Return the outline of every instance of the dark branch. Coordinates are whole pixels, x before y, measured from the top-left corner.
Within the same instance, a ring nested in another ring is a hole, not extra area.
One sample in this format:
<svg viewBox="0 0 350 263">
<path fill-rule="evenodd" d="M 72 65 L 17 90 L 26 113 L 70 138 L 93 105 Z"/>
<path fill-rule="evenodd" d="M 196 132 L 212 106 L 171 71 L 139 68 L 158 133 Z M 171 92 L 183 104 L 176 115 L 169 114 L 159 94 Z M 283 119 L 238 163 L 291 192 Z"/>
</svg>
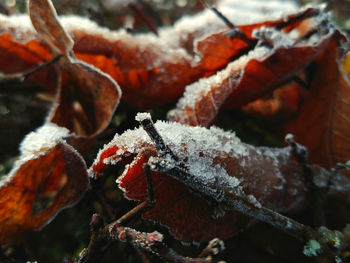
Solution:
<svg viewBox="0 0 350 263">
<path fill-rule="evenodd" d="M 247 47 L 251 47 L 255 46 L 256 43 L 257 42 L 249 38 L 235 25 L 224 15 L 217 9 L 216 8 L 212 6 L 208 6 L 208 8 L 214 12 L 231 30 L 229 32 L 225 33 L 227 35 L 231 38 L 229 39 L 238 38 L 244 41 L 249 46 Z"/>
</svg>

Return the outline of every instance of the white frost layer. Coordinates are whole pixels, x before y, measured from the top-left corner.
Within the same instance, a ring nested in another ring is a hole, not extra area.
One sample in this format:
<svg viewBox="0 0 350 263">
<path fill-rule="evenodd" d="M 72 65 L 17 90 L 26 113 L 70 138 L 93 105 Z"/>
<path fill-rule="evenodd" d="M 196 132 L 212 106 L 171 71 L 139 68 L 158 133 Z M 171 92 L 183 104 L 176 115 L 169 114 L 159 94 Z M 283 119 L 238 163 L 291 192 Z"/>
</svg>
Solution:
<svg viewBox="0 0 350 263">
<path fill-rule="evenodd" d="M 31 40 L 36 39 L 36 35 L 33 34 L 35 31 L 30 20 L 28 15 L 23 14 L 19 14 L 8 16 L 1 14 L 0 15 L 0 34 L 5 33 L 11 33 L 13 36 L 15 40 L 25 43 Z"/>
<path fill-rule="evenodd" d="M 223 15 L 236 25 L 249 24 L 256 23 L 268 20 L 276 20 L 286 15 L 296 12 L 298 9 L 298 5 L 293 1 L 265 0 L 266 1 L 256 0 L 220 0 L 215 6 Z M 203 11 L 195 15 L 185 16 L 183 17 L 175 23 L 172 30 L 163 29 L 159 30 L 160 36 L 169 42 L 169 44 L 173 43 L 178 43 L 180 37 L 185 34 L 200 33 L 197 37 L 202 38 L 215 32 L 226 29 L 228 28 L 221 19 L 212 11 L 208 9 L 204 9 Z"/>
<path fill-rule="evenodd" d="M 189 61 L 193 59 L 192 55 L 188 54 L 184 49 L 180 47 L 180 40 L 190 34 L 195 33 L 195 39 L 199 39 L 204 37 L 219 30 L 228 28 L 210 9 L 206 9 L 198 14 L 181 18 L 173 27 L 167 27 L 159 30 L 160 37 L 158 37 L 151 33 L 131 35 L 124 30 L 113 31 L 98 25 L 89 19 L 72 15 L 68 16 L 60 16 L 59 20 L 62 25 L 69 33 L 80 32 L 85 32 L 90 35 L 98 35 L 112 42 L 117 41 L 121 41 L 140 51 L 138 53 L 141 57 L 144 50 L 153 50 L 157 53 L 148 63 L 150 67 L 156 67 L 163 63 L 176 61 L 181 58 Z M 271 20 L 280 18 L 297 10 L 297 5 L 291 1 L 283 1 L 269 0 L 265 1 L 251 0 L 247 0 L 243 2 L 238 0 L 223 0 L 218 3 L 217 8 L 231 21 L 236 24 L 243 24 L 260 22 L 266 20 Z M 3 32 L 12 32 L 17 41 L 26 42 L 32 39 L 36 38 L 32 25 L 27 15 L 16 15 L 8 16 L 0 15 L 0 22 Z"/>
<path fill-rule="evenodd" d="M 157 67 L 164 63 L 173 63 L 180 59 L 191 60 L 192 58 L 183 48 L 179 47 L 170 46 L 168 42 L 150 33 L 134 35 L 129 34 L 124 30 L 113 31 L 101 26 L 86 18 L 73 15 L 69 15 L 67 16 L 60 16 L 59 20 L 65 30 L 70 34 L 81 33 L 85 33 L 88 35 L 95 35 L 103 38 L 111 42 L 111 45 L 114 42 L 121 41 L 130 47 L 138 50 L 136 55 L 143 56 L 144 50 L 152 50 L 154 53 L 151 60 L 147 57 L 149 68 Z M 0 33 L 11 33 L 16 41 L 25 43 L 34 39 L 39 39 L 27 15 L 19 15 L 5 16 L 0 14 Z"/>
<path fill-rule="evenodd" d="M 60 127 L 53 123 L 47 123 L 43 126 L 34 131 L 28 134 L 20 144 L 20 151 L 22 155 L 29 155 L 34 154 L 41 150 L 45 148 L 45 149 L 53 147 L 61 140 L 69 135 L 69 130 L 63 127 Z"/>
<path fill-rule="evenodd" d="M 215 87 L 223 86 L 224 81 L 228 80 L 229 85 L 225 88 L 230 89 L 225 91 L 221 87 L 220 92 L 225 92 L 225 94 L 229 95 L 239 82 L 237 76 L 243 76 L 245 68 L 249 61 L 253 60 L 262 61 L 273 54 L 280 48 L 288 48 L 295 45 L 295 38 L 299 37 L 295 32 L 287 33 L 280 32 L 272 28 L 264 27 L 264 26 L 253 31 L 253 35 L 258 38 L 271 40 L 274 45 L 272 49 L 262 45 L 261 46 L 257 46 L 247 54 L 240 57 L 226 66 L 226 68 L 207 78 L 203 78 L 185 87 L 185 91 L 182 98 L 177 102 L 177 110 L 181 113 L 173 113 L 175 114 L 182 115 L 181 110 L 187 107 L 195 108 L 196 103 L 202 99 L 207 94 L 213 91 Z M 216 105 L 214 100 L 213 105 L 218 108 L 222 105 Z M 223 104 L 223 101 L 219 102 Z"/>
<path fill-rule="evenodd" d="M 139 114 L 138 112 L 135 118 L 136 121 L 141 122 L 144 120 L 149 119 L 151 119 L 151 117 L 150 113 L 146 112 L 141 113 L 140 111 Z"/>
<path fill-rule="evenodd" d="M 185 91 L 182 98 L 178 101 L 177 105 L 177 109 L 182 109 L 186 107 L 194 108 L 197 101 L 201 100 L 201 98 L 211 91 L 214 87 L 222 85 L 223 81 L 233 76 L 234 78 L 234 72 L 238 72 L 244 69 L 246 65 L 250 60 L 254 59 L 261 60 L 271 53 L 271 49 L 261 46 L 263 47 L 258 47 L 251 51 L 246 55 L 242 56 L 238 59 L 228 64 L 226 68 L 207 78 L 203 78 L 198 81 L 186 86 Z M 233 86 L 228 88 L 235 88 L 234 84 Z M 226 92 L 229 94 L 231 92 Z"/>
</svg>

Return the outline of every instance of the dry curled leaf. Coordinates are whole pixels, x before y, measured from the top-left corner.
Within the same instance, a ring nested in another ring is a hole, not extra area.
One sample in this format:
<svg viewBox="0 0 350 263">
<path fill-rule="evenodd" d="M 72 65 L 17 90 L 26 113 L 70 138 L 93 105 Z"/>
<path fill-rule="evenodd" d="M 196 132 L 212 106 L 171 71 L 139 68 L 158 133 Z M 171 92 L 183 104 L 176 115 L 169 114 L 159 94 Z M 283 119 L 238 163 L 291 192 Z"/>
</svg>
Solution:
<svg viewBox="0 0 350 263">
<path fill-rule="evenodd" d="M 75 58 L 72 51 L 74 42 L 59 22 L 55 10 L 50 1 L 29 1 L 29 12 L 31 20 L 38 34 L 28 25 L 29 21 L 22 17 L 10 19 L 4 17 L 0 18 L 3 22 L 2 33 L 0 37 L 0 47 L 3 51 L 0 56 L 5 63 L 0 63 L 1 70 L 6 73 L 12 73 L 20 71 L 28 71 L 56 56 L 62 56 L 59 60 L 58 65 L 47 67 L 30 75 L 26 81 L 40 85 L 52 92 L 58 93 L 55 104 L 52 109 L 47 120 L 67 128 L 81 137 L 90 138 L 101 132 L 108 124 L 121 97 L 121 92 L 118 85 L 110 76 L 95 68 Z"/>
<path fill-rule="evenodd" d="M 184 126 L 177 123 L 168 123 L 158 121 L 155 126 L 168 146 L 179 159 L 177 165 L 181 166 L 186 172 L 186 180 L 180 181 L 171 177 L 171 175 L 160 172 L 152 172 L 152 177 L 156 206 L 143 214 L 144 218 L 152 219 L 166 225 L 175 236 L 185 242 L 200 242 L 207 241 L 215 237 L 226 239 L 239 231 L 252 220 L 236 212 L 227 209 L 220 203 L 223 193 L 239 193 L 243 191 L 254 205 L 262 205 L 277 211 L 289 211 L 298 207 L 304 202 L 305 190 L 300 165 L 291 159 L 290 148 L 278 149 L 262 147 L 258 148 L 242 143 L 235 135 L 214 127 L 210 128 Z M 146 180 L 143 165 L 158 155 L 151 141 L 144 130 L 139 128 L 134 130 L 127 131 L 121 135 L 116 135 L 114 139 L 101 150 L 89 171 L 91 176 L 96 177 L 101 174 L 106 166 L 118 163 L 128 163 L 122 176 L 118 178 L 119 187 L 124 191 L 127 198 L 142 202 L 146 199 L 147 193 Z"/>
<path fill-rule="evenodd" d="M 47 123 L 35 132 L 28 134 L 21 145 L 21 154 L 10 173 L 2 178 L 0 182 L 0 214 L 2 215 L 0 219 L 0 244 L 7 244 L 21 241 L 25 236 L 27 232 L 39 229 L 52 220 L 55 215 L 62 209 L 75 203 L 82 197 L 88 185 L 88 181 L 85 162 L 82 158 L 71 146 L 66 143 L 64 139 L 70 137 L 68 129 L 59 127 L 54 124 Z"/>
<path fill-rule="evenodd" d="M 76 59 L 72 53 L 73 41 L 58 20 L 56 12 L 50 0 L 42 0 L 40 1 L 29 1 L 29 14 L 34 27 L 41 38 L 49 44 L 54 55 L 63 55 L 59 62 L 61 74 L 59 94 L 57 104 L 49 115 L 48 120 L 68 129 L 80 136 L 92 137 L 102 131 L 108 124 L 121 97 L 121 92 L 117 83 L 111 77 L 97 69 L 87 64 Z"/>
</svg>

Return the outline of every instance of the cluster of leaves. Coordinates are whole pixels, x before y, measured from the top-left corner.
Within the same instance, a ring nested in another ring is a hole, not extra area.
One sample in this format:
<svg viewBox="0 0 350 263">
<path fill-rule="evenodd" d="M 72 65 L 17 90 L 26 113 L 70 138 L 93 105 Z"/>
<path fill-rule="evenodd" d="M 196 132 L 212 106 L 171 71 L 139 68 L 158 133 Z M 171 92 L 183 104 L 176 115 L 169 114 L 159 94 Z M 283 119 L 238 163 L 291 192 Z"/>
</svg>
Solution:
<svg viewBox="0 0 350 263">
<path fill-rule="evenodd" d="M 349 199 L 348 173 L 326 172 L 338 164 L 350 160 L 349 100 L 350 85 L 347 75 L 350 71 L 350 56 L 346 56 L 341 48 L 347 38 L 332 25 L 323 8 L 311 7 L 295 10 L 281 18 L 236 27 L 214 8 L 217 14 L 226 24 L 208 10 L 192 18 L 185 19 L 172 27 L 161 31 L 153 30 L 156 34 L 131 35 L 123 31 L 115 32 L 102 28 L 88 20 L 76 17 L 58 19 L 52 3 L 47 0 L 31 0 L 28 5 L 31 27 L 27 16 L 0 16 L 0 68 L 5 91 L 20 79 L 30 91 L 37 91 L 41 98 L 51 99 L 53 103 L 42 127 L 26 136 L 20 146 L 20 155 L 8 175 L 2 178 L 0 186 L 0 244 L 7 245 L 20 242 L 28 245 L 33 237 L 33 231 L 42 228 L 62 209 L 80 201 L 89 186 L 88 174 L 96 179 L 111 164 L 129 164 L 117 181 L 126 198 L 138 201 L 142 208 L 154 198 L 156 205 L 142 216 L 165 225 L 175 237 L 185 242 L 205 243 L 214 238 L 229 239 L 258 219 L 282 230 L 280 239 L 285 241 L 284 231 L 302 241 L 293 253 L 304 260 L 301 246 L 312 237 L 323 249 L 323 260 L 347 259 L 349 237 L 346 228 L 343 233 L 322 229 L 319 233 L 305 225 L 324 226 L 326 218 L 336 229 L 342 229 L 348 221 L 349 212 L 343 205 L 347 206 Z M 224 109 L 238 108 L 248 118 L 262 118 L 266 121 L 278 120 L 282 131 L 293 133 L 296 139 L 308 149 L 309 159 L 301 152 L 303 148 L 290 139 L 291 146 L 283 148 L 256 147 L 242 142 L 233 134 L 214 128 L 206 129 L 213 124 L 221 125 L 220 119 L 233 111 Z M 92 222 L 92 236 L 89 247 L 81 253 L 79 261 L 87 262 L 103 251 L 102 247 L 109 243 L 105 237 L 129 242 L 138 247 L 157 253 L 167 260 L 188 260 L 165 248 L 162 235 L 156 232 L 147 234 L 138 232 L 120 225 L 124 218 L 103 227 L 100 218 L 95 216 Z M 110 191 L 113 201 L 107 201 L 101 184 L 110 185 L 109 178 L 92 183 L 90 189 L 78 207 L 87 215 L 97 210 L 111 222 L 125 211 L 124 202 L 115 190 Z M 154 117 L 165 119 L 165 112 L 180 98 L 175 108 L 167 118 L 174 123 L 157 122 L 154 126 L 147 115 L 137 115 L 144 128 L 126 131 L 136 123 L 130 121 L 139 109 L 150 109 Z M 117 128 L 121 133 L 102 149 L 90 169 L 85 168 L 93 153 L 91 146 L 106 142 L 112 128 L 106 129 L 112 119 L 120 124 Z M 220 243 L 210 244 L 196 260 L 200 262 L 215 262 L 213 255 Z M 279 242 L 262 242 L 265 232 L 253 238 L 267 252 L 269 246 L 277 246 Z M 295 216 L 302 224 L 278 214 L 295 212 L 297 208 L 301 209 Z M 310 241 L 304 248 L 304 254 L 317 256 L 321 251 L 312 251 Z M 222 1 L 218 8 L 227 9 L 233 3 Z M 313 216 L 304 211 L 310 204 L 315 207 Z M 341 239 L 342 245 L 327 244 L 335 238 Z M 236 14 L 232 7 L 226 11 L 229 18 Z M 234 260 L 232 247 L 225 260 Z M 86 221 L 80 226 L 86 234 L 88 226 Z M 271 248 L 270 253 L 280 255 L 277 248 Z M 323 208 L 332 204 L 332 213 Z M 312 216 L 320 219 L 311 223 Z M 152 170 L 147 174 L 145 164 Z M 146 255 L 138 251 L 145 261 Z M 245 250 L 238 258 L 248 254 Z M 228 244 L 237 245 L 234 239 Z M 151 173 L 151 183 L 146 180 Z M 334 216 L 334 211 L 342 216 Z"/>
</svg>

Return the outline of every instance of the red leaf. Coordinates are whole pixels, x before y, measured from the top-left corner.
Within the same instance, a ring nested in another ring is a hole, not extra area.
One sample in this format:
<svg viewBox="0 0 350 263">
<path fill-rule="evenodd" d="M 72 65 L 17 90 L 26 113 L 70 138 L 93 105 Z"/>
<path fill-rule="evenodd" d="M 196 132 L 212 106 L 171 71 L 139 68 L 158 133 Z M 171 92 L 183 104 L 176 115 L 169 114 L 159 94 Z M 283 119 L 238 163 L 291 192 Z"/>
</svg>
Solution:
<svg viewBox="0 0 350 263">
<path fill-rule="evenodd" d="M 68 130 L 56 126 L 52 124 L 47 124 L 37 131 L 28 135 L 21 145 L 21 150 L 22 154 L 9 175 L 1 179 L 0 186 L 0 214 L 2 215 L 0 219 L 0 244 L 7 244 L 21 241 L 25 236 L 28 231 L 32 231 L 42 227 L 46 224 L 62 209 L 75 203 L 82 197 L 88 185 L 88 181 L 85 163 L 79 154 L 61 138 L 68 136 Z"/>
<path fill-rule="evenodd" d="M 316 73 L 311 86 L 310 93 L 307 99 L 303 104 L 301 109 L 296 118 L 286 125 L 285 130 L 294 134 L 297 141 L 306 146 L 309 151 L 311 163 L 315 163 L 321 165 L 326 168 L 332 168 L 339 162 L 347 162 L 350 158 L 350 131 L 349 127 L 350 97 L 350 85 L 349 80 L 342 70 L 340 63 L 340 50 L 336 41 L 332 40 L 316 61 L 317 65 Z"/>
<path fill-rule="evenodd" d="M 186 182 L 177 180 L 164 173 L 152 172 L 152 178 L 155 193 L 156 207 L 143 214 L 143 217 L 157 221 L 167 226 L 174 235 L 185 242 L 199 242 L 206 241 L 214 237 L 227 238 L 241 229 L 250 220 L 236 212 L 226 211 L 216 199 L 221 191 L 235 192 L 237 189 L 241 189 L 254 200 L 265 206 L 278 211 L 288 211 L 302 204 L 305 192 L 300 165 L 290 159 L 290 149 L 255 148 L 243 143 L 233 134 L 228 133 L 216 128 L 207 129 L 199 127 L 182 126 L 176 123 L 169 123 L 157 122 L 155 125 L 165 142 L 179 159 L 180 165 L 188 172 Z M 130 157 L 135 159 L 127 167 L 122 176 L 117 180 L 126 197 L 141 202 L 145 200 L 147 191 L 143 164 L 147 162 L 150 156 L 156 156 L 157 154 L 151 141 L 142 129 L 136 129 L 117 136 L 102 149 L 89 171 L 91 176 L 96 177 L 102 173 L 106 165 L 129 161 Z"/>
</svg>

